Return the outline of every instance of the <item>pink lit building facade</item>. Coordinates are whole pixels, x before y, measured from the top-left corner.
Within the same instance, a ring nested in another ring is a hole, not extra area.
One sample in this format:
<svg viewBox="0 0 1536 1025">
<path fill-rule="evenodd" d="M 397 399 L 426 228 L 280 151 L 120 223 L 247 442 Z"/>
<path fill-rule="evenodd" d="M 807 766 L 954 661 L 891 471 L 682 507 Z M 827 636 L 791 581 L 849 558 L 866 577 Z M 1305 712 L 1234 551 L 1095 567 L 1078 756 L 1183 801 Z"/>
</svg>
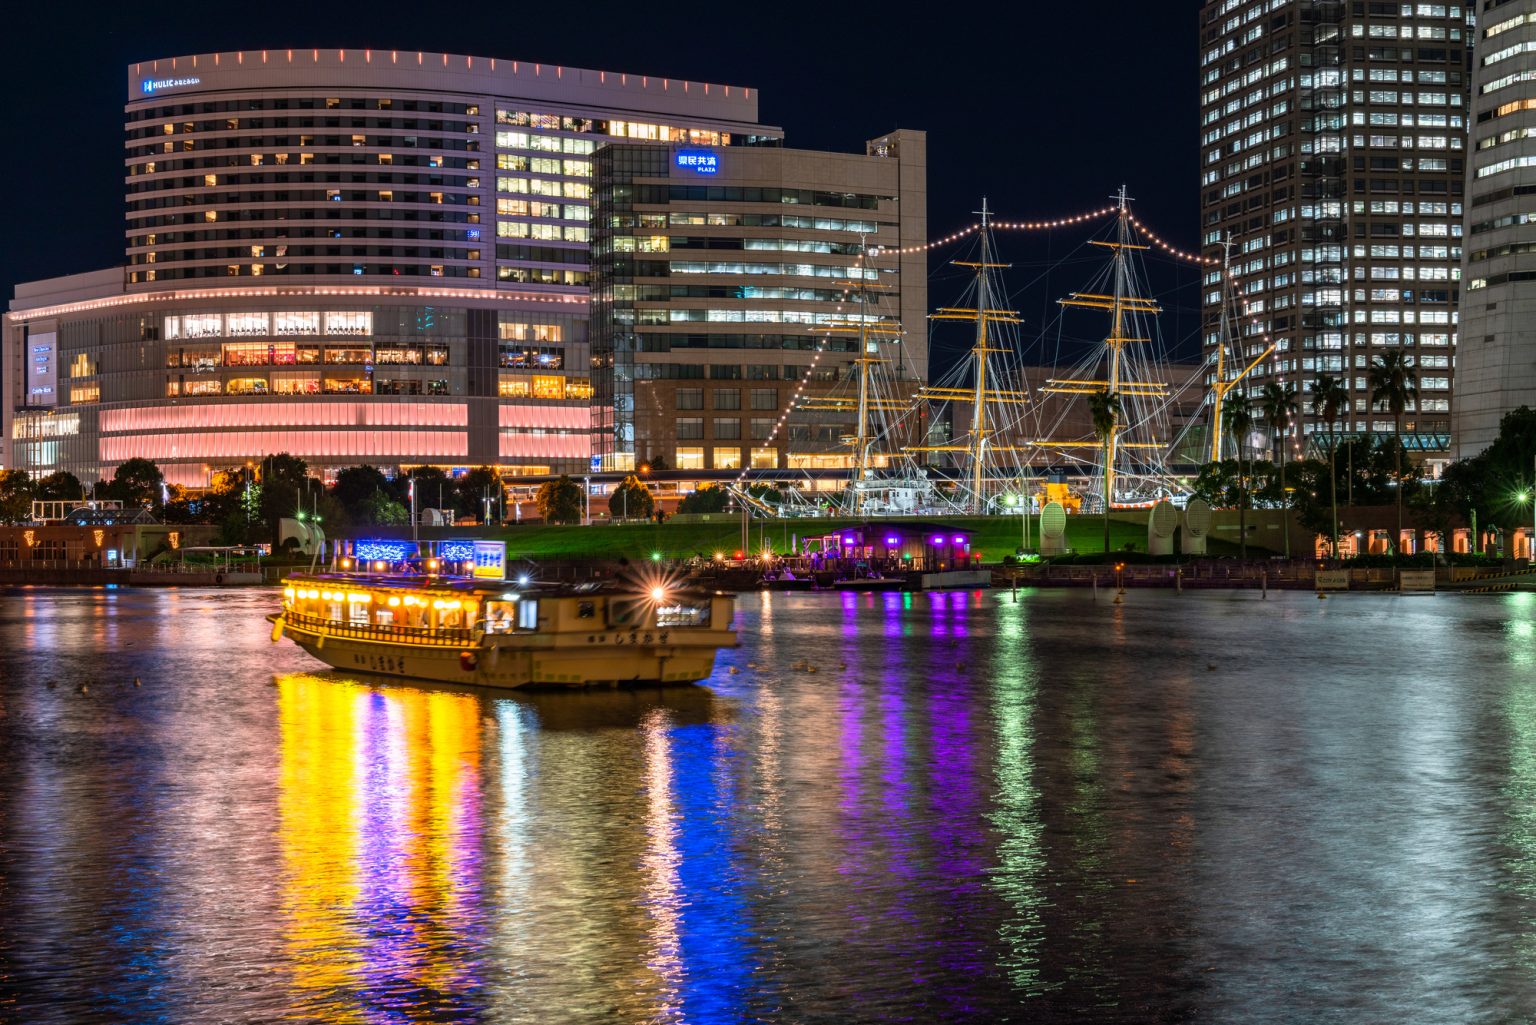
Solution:
<svg viewBox="0 0 1536 1025">
<path fill-rule="evenodd" d="M 385 467 L 494 465 L 511 475 L 576 472 L 589 467 L 592 390 L 587 326 L 592 153 L 603 144 L 660 140 L 715 146 L 775 144 L 778 131 L 756 124 L 756 92 L 742 88 L 473 57 L 400 51 L 274 50 L 181 57 L 131 66 L 125 112 L 126 251 L 124 267 L 17 286 L 0 340 L 0 421 L 7 426 L 0 464 L 44 474 L 63 469 L 93 481 L 134 455 L 154 459 L 173 483 L 200 486 L 213 471 L 284 450 L 322 470 L 367 462 Z"/>
</svg>

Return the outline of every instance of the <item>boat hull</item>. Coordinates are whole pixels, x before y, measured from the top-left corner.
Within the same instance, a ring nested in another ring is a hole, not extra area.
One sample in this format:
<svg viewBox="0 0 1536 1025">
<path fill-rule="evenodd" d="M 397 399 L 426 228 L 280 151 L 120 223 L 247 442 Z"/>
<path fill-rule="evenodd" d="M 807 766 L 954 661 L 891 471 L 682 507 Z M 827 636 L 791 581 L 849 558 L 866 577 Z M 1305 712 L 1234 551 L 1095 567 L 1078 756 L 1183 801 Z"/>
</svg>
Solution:
<svg viewBox="0 0 1536 1025">
<path fill-rule="evenodd" d="M 713 673 L 717 648 L 735 646 L 734 633 L 714 630 L 706 636 L 691 636 L 688 643 L 646 643 L 647 634 L 599 633 L 558 644 L 514 646 L 492 640 L 466 646 L 402 644 L 322 633 L 287 623 L 274 615 L 274 640 L 283 635 L 316 659 L 338 670 L 501 689 L 687 684 L 705 680 Z"/>
</svg>

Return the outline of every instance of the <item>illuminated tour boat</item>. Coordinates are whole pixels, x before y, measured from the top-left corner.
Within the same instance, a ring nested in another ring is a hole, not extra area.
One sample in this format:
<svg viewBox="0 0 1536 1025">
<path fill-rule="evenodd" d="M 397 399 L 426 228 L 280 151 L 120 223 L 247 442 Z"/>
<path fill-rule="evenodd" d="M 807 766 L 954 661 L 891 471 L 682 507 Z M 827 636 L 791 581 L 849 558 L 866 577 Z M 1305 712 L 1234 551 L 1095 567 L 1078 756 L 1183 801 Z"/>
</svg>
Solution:
<svg viewBox="0 0 1536 1025">
<path fill-rule="evenodd" d="M 413 542 L 358 542 L 350 558 L 339 558 L 333 571 L 293 573 L 283 581 L 282 612 L 271 615 L 274 643 L 286 636 L 315 658 L 339 670 L 498 688 L 695 683 L 712 675 L 717 650 L 737 644 L 732 625 L 733 599 L 727 595 L 691 590 L 665 578 L 629 583 L 541 584 L 525 578 L 505 580 L 505 550 L 502 542 L 452 541 L 438 543 L 434 553 L 420 557 Z"/>
</svg>

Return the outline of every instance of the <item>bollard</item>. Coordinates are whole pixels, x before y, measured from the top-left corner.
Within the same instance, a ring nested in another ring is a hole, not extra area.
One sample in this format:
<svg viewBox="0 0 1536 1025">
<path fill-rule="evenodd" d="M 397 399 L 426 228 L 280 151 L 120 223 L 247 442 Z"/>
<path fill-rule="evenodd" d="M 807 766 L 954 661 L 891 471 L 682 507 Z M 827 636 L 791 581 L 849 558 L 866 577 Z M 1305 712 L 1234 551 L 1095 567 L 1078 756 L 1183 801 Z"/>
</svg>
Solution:
<svg viewBox="0 0 1536 1025">
<path fill-rule="evenodd" d="M 1096 603 L 1098 595 L 1098 587 L 1097 576 L 1095 572 L 1092 578 L 1093 590 L 1093 599 Z"/>
<path fill-rule="evenodd" d="M 1176 594 L 1182 594 L 1182 567 L 1176 568 L 1175 583 Z"/>
<path fill-rule="evenodd" d="M 1267 571 L 1261 570 L 1261 597 L 1267 600 Z"/>
</svg>

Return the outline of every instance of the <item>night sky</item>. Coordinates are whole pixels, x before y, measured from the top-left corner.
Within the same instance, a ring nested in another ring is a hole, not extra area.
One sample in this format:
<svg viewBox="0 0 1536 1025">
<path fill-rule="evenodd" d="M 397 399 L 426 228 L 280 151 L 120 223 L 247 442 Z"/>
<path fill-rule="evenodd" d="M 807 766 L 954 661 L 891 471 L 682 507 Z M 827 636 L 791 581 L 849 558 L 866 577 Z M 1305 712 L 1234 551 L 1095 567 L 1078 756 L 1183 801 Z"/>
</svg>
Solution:
<svg viewBox="0 0 1536 1025">
<path fill-rule="evenodd" d="M 316 46 L 444 51 L 750 86 L 760 90 L 760 119 L 786 128 L 788 146 L 858 151 L 864 140 L 900 126 L 929 132 L 929 226 L 935 236 L 969 223 L 983 193 L 1002 218 L 1038 219 L 1098 208 L 1123 180 L 1129 185 L 1139 215 L 1174 243 L 1191 249 L 1197 239 L 1198 109 L 1197 0 L 1102 0 L 1096 3 L 1029 2 L 983 7 L 928 5 L 916 20 L 902 4 L 855 4 L 530 2 L 487 7 L 417 3 L 135 4 L 111 15 L 87 5 L 29 1 L 9 6 L 6 118 L 8 198 L 0 280 L 8 300 L 15 282 L 113 266 L 122 261 L 122 117 L 126 65 L 137 60 L 225 50 Z M 1051 300 L 1088 283 L 1094 263 L 1056 264 L 1086 237 L 1078 233 L 1002 238 L 1002 256 L 1016 263 L 1007 280 L 1030 334 L 1055 314 Z M 1148 274 L 1166 309 L 1162 334 L 1187 355 L 1198 351 L 1195 274 L 1154 260 Z M 955 302 L 960 280 L 940 264 L 930 287 L 931 305 Z"/>
</svg>

